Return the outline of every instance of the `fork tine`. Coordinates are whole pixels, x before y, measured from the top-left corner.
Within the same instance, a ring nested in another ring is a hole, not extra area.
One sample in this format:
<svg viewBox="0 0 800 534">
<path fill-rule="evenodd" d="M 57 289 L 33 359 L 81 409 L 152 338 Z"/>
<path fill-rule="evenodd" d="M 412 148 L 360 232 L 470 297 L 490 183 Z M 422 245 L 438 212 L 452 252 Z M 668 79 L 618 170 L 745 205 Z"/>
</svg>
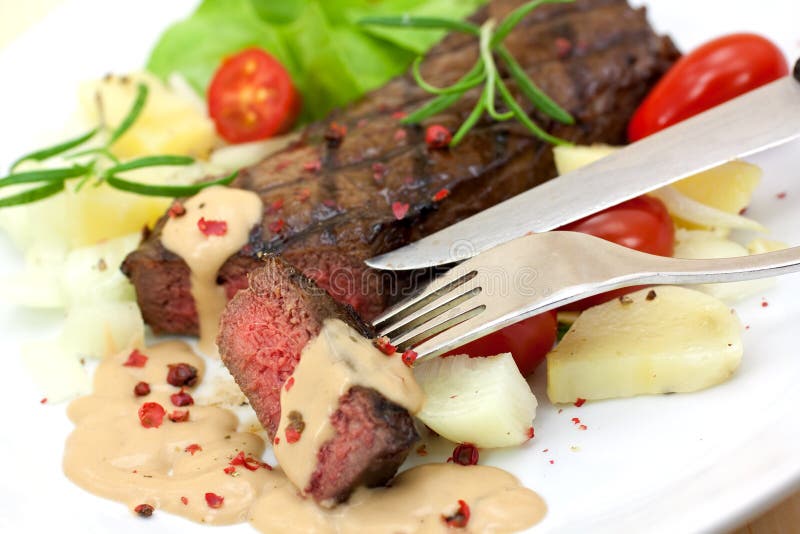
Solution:
<svg viewBox="0 0 800 534">
<path fill-rule="evenodd" d="M 447 306 L 444 310 L 434 314 L 434 309 L 425 310 L 425 316 L 430 317 L 425 321 L 417 321 L 410 328 L 400 329 L 401 331 L 397 336 L 389 336 L 393 345 L 407 345 L 411 342 L 419 342 L 442 330 L 440 327 L 445 324 L 452 326 L 451 320 L 462 317 L 461 321 L 468 319 L 461 316 L 480 306 L 482 312 L 486 307 L 487 302 L 481 292 L 477 292 L 468 296 L 470 298 L 457 299 L 453 299 L 459 301 Z"/>
<path fill-rule="evenodd" d="M 475 269 L 463 264 L 453 268 L 429 283 L 418 293 L 396 304 L 385 311 L 374 320 L 373 324 L 378 331 L 384 331 L 390 329 L 393 324 L 410 315 L 450 292 L 471 281 L 478 274 Z"/>
<path fill-rule="evenodd" d="M 425 337 L 419 336 L 416 338 L 424 340 L 414 347 L 415 340 L 400 345 L 400 350 L 405 350 L 412 346 L 417 354 L 417 362 L 449 351 L 480 337 L 486 333 L 487 316 L 485 304 L 481 313 L 475 313 L 468 316 L 449 328 L 439 328 L 437 333 L 435 328 L 431 328 L 428 332 L 434 332 L 432 335 L 425 331 Z"/>
<path fill-rule="evenodd" d="M 403 341 L 396 342 L 398 350 L 402 352 L 413 347 L 419 357 L 425 357 L 428 353 L 420 353 L 419 348 L 414 346 L 421 341 L 424 341 L 419 346 L 424 345 L 426 340 L 440 338 L 443 336 L 448 336 L 448 332 L 466 323 L 471 323 L 473 319 L 482 315 L 488 307 L 484 303 L 473 307 L 459 307 L 451 313 L 444 314 L 435 318 L 435 321 L 430 321 L 426 323 L 419 329 L 419 333 L 411 332 L 409 337 Z M 460 340 L 458 345 L 464 344 Z M 477 322 L 479 326 L 483 323 Z"/>
<path fill-rule="evenodd" d="M 480 294 L 483 288 L 472 286 L 467 286 L 448 293 L 441 298 L 431 301 L 425 306 L 414 311 L 396 322 L 387 325 L 385 329 L 379 331 L 379 335 L 385 335 L 392 339 L 398 338 L 399 336 L 421 324 L 441 315 L 448 310 Z"/>
</svg>

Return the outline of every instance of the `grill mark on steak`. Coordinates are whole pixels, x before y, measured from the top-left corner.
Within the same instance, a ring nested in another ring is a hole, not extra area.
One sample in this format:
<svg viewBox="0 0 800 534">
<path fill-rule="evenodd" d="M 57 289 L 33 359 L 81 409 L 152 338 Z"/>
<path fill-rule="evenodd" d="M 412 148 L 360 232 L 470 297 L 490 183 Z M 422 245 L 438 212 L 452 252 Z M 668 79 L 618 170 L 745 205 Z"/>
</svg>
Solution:
<svg viewBox="0 0 800 534">
<path fill-rule="evenodd" d="M 267 207 L 280 198 L 285 202 L 279 213 L 265 212 L 260 241 L 255 238 L 246 251 L 232 257 L 219 272 L 229 296 L 245 284 L 243 274 L 257 266 L 259 254 L 278 253 L 342 301 L 353 305 L 367 320 L 381 311 L 388 302 L 385 279 L 364 267 L 363 260 L 434 232 L 555 176 L 551 147 L 532 137 L 519 124 L 483 121 L 453 150 L 429 151 L 424 144 L 424 126 L 402 126 L 391 114 L 395 111 L 409 112 L 429 98 L 407 73 L 325 120 L 308 126 L 302 141 L 241 172 L 233 185 L 258 192 Z M 535 82 L 576 117 L 576 126 L 556 124 L 532 110 L 530 103 L 520 98 L 520 104 L 551 133 L 579 143 L 624 143 L 626 122 L 643 96 L 678 55 L 670 41 L 655 35 L 647 23 L 644 10 L 632 10 L 624 0 L 579 0 L 575 3 L 542 6 L 509 35 L 505 44 Z M 163 249 L 158 237 L 163 220 L 122 266 L 137 288 L 137 297 L 145 320 L 157 332 L 195 334 L 197 329 L 187 272 L 181 260 Z M 474 37 L 452 34 L 430 52 L 422 65 L 423 74 L 433 85 L 451 84 L 470 68 L 478 53 Z M 424 123 L 439 123 L 455 130 L 471 110 L 480 90 L 468 92 L 458 104 Z M 495 0 L 472 19 L 478 21 L 502 15 L 520 3 L 516 0 Z M 323 137 L 333 121 L 347 127 L 347 134 L 337 148 L 330 147 Z M 411 204 L 405 219 L 397 222 L 390 207 L 396 201 Z M 566 38 L 573 44 L 570 53 L 560 58 L 555 45 L 556 38 Z M 387 171 L 380 181 L 373 180 L 372 164 L 382 163 Z M 304 170 L 302 165 L 319 159 L 323 167 L 315 174 Z M 443 202 L 433 202 L 432 197 L 442 187 L 451 192 Z M 268 228 L 280 217 L 286 224 L 277 235 Z M 306 187 L 311 195 L 305 202 L 297 200 L 298 191 Z M 393 138 L 399 128 L 407 133 L 404 141 Z M 513 81 L 506 80 L 512 94 L 519 94 Z"/>
<path fill-rule="evenodd" d="M 371 327 L 360 319 L 352 308 L 338 303 L 312 281 L 284 261 L 274 256 L 266 258 L 249 276 L 249 287 L 237 293 L 229 303 L 222 316 L 218 340 L 221 358 L 246 396 L 270 438 L 274 438 L 279 425 L 281 409 L 280 400 L 281 389 L 294 371 L 303 349 L 320 331 L 325 319 L 339 318 L 368 339 L 375 335 Z M 312 475 L 308 491 L 317 501 L 344 501 L 356 485 L 378 486 L 387 483 L 405 459 L 412 445 L 418 438 L 412 418 L 404 408 L 388 400 L 376 390 L 354 385 L 341 399 L 330 419 L 335 432 L 333 438 L 323 444 L 317 455 L 317 465 Z"/>
</svg>

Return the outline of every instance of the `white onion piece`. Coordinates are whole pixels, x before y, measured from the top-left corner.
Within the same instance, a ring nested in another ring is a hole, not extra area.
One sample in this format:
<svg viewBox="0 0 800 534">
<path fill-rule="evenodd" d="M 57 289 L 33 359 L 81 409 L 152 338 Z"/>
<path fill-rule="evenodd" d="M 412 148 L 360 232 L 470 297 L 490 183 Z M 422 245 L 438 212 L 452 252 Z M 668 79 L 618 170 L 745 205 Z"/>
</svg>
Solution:
<svg viewBox="0 0 800 534">
<path fill-rule="evenodd" d="M 167 85 L 172 92 L 185 100 L 193 106 L 200 113 L 204 116 L 208 115 L 206 103 L 202 97 L 196 92 L 183 75 L 177 72 L 172 72 L 167 79 Z"/>
<path fill-rule="evenodd" d="M 706 205 L 680 193 L 673 188 L 668 186 L 649 193 L 663 202 L 671 215 L 692 223 L 715 228 L 745 229 L 763 232 L 768 231 L 765 227 L 756 221 L 734 214 L 728 213 Z"/>
<path fill-rule="evenodd" d="M 92 246 L 76 248 L 67 255 L 61 275 L 64 294 L 67 302 L 74 305 L 84 305 L 92 303 L 102 303 L 108 301 L 134 301 L 134 290 L 129 280 L 120 272 L 119 267 L 126 255 L 137 247 L 141 238 L 138 234 L 130 234 Z"/>
<path fill-rule="evenodd" d="M 706 259 L 739 257 L 748 255 L 748 250 L 741 245 L 711 232 L 679 230 L 676 234 L 676 240 L 674 252 L 674 257 L 689 259 Z M 766 278 L 748 281 L 725 283 L 699 284 L 687 287 L 701 291 L 717 298 L 728 304 L 732 304 L 754 295 L 761 294 L 773 286 L 775 282 L 773 278 Z"/>
<path fill-rule="evenodd" d="M 266 157 L 284 148 L 292 142 L 299 138 L 299 133 L 293 133 L 260 141 L 230 145 L 219 148 L 213 151 L 209 159 L 209 163 L 231 171 L 257 163 Z"/>
<path fill-rule="evenodd" d="M 537 402 L 528 384 L 519 371 L 510 352 L 495 356 L 474 358 L 463 355 L 432 359 L 418 363 L 414 369 L 416 379 L 426 395 L 426 401 L 417 417 L 437 433 L 449 440 L 460 443 L 471 443 L 482 448 L 504 447 L 518 445 L 530 438 L 529 432 L 536 414 Z"/>
</svg>

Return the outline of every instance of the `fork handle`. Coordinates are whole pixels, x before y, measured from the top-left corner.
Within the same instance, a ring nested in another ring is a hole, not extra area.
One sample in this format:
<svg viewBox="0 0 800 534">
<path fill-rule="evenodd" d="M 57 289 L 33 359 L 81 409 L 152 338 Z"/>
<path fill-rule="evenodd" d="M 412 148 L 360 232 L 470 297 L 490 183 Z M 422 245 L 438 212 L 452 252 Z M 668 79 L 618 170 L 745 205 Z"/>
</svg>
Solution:
<svg viewBox="0 0 800 534">
<path fill-rule="evenodd" d="M 653 257 L 652 265 L 653 271 L 641 273 L 641 281 L 650 284 L 693 284 L 744 281 L 781 275 L 800 271 L 800 245 L 779 251 L 732 258 L 706 259 L 688 259 Z"/>
</svg>

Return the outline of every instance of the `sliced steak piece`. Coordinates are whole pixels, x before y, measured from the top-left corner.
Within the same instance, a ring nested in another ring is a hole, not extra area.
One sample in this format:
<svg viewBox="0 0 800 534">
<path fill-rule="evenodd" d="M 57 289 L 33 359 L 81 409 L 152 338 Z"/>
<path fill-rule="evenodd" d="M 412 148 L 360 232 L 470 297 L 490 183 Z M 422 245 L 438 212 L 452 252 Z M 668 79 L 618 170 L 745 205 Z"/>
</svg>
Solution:
<svg viewBox="0 0 800 534">
<path fill-rule="evenodd" d="M 429 150 L 424 141 L 425 125 L 437 123 L 454 130 L 466 118 L 478 95 L 478 88 L 467 94 L 457 104 L 420 126 L 402 126 L 398 119 L 430 99 L 408 74 L 397 78 L 326 120 L 309 126 L 300 142 L 241 172 L 233 185 L 258 192 L 265 205 L 263 223 L 252 235 L 251 243 L 222 266 L 218 277 L 230 296 L 246 285 L 246 273 L 259 265 L 258 256 L 276 252 L 340 301 L 352 305 L 366 320 L 376 316 L 390 301 L 387 278 L 366 268 L 362 260 L 416 240 L 556 176 L 551 146 L 536 139 L 514 122 L 496 123 L 484 118 L 457 148 L 449 150 Z M 533 80 L 577 118 L 574 126 L 556 124 L 539 115 L 521 98 L 531 115 L 552 133 L 578 143 L 624 143 L 627 122 L 641 99 L 678 56 L 670 40 L 656 35 L 649 26 L 643 9 L 631 9 L 625 0 L 579 0 L 574 3 L 541 6 L 506 38 L 506 45 Z M 123 264 L 123 270 L 133 281 L 145 321 L 157 332 L 197 334 L 197 320 L 185 262 L 164 248 L 160 240 L 163 219 Z M 431 50 L 422 65 L 423 75 L 433 84 L 443 86 L 456 81 L 476 61 L 477 47 L 474 38 L 453 34 Z M 479 23 L 488 16 L 501 17 L 522 1 L 495 0 L 473 18 Z M 514 94 L 519 94 L 512 81 L 507 83 Z"/>
<path fill-rule="evenodd" d="M 223 361 L 248 399 L 271 438 L 275 436 L 280 418 L 280 391 L 295 369 L 305 345 L 318 335 L 325 319 L 339 318 L 366 337 L 372 337 L 371 328 L 359 318 L 350 307 L 338 303 L 312 281 L 277 257 L 269 257 L 249 275 L 249 288 L 237 293 L 223 312 L 218 342 Z M 386 483 L 405 459 L 411 446 L 418 438 L 411 417 L 405 409 L 386 399 L 374 389 L 355 386 L 340 398 L 338 407 L 331 419 L 336 434 L 318 452 L 318 463 L 307 491 L 318 501 L 341 501 L 347 498 L 353 488 L 360 485 L 374 486 Z"/>
</svg>

